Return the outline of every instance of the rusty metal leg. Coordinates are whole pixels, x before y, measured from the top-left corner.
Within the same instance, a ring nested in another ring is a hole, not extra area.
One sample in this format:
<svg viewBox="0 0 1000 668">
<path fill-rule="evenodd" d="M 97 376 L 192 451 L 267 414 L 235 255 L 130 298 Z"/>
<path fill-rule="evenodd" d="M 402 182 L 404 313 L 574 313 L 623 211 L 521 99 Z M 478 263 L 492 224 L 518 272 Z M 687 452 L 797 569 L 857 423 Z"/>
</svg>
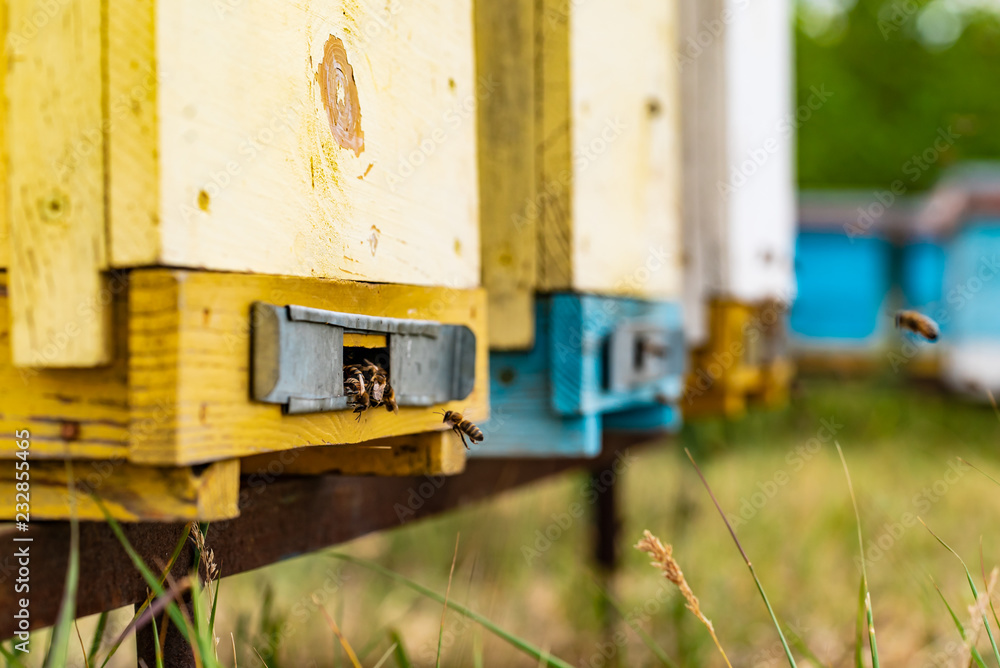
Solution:
<svg viewBox="0 0 1000 668">
<path fill-rule="evenodd" d="M 594 558 L 599 568 L 607 573 L 613 572 L 617 568 L 620 550 L 618 543 L 621 525 L 617 507 L 616 490 L 617 481 L 607 474 L 610 469 L 599 470 L 591 473 L 591 483 L 597 494 L 594 509 Z M 606 484 L 610 477 L 611 483 Z"/>
<path fill-rule="evenodd" d="M 167 625 L 166 635 L 162 649 L 164 658 L 163 665 L 175 668 L 195 668 L 195 664 L 193 651 L 182 633 L 170 619 L 165 611 L 156 617 L 157 630 L 162 630 Z M 137 661 L 138 668 L 156 668 L 155 648 L 152 624 L 148 624 L 137 632 L 136 637 Z M 191 615 L 191 600 L 189 591 L 182 598 L 180 603 Z M 137 613 L 141 604 L 136 604 Z"/>
</svg>

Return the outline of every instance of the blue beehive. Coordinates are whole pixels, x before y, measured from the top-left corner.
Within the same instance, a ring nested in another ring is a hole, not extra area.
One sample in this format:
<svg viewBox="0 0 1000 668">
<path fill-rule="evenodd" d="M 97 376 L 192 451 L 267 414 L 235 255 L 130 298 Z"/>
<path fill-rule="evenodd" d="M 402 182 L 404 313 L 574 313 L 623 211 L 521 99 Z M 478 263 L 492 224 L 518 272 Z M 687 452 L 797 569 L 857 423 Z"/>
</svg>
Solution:
<svg viewBox="0 0 1000 668">
<path fill-rule="evenodd" d="M 680 427 L 680 414 L 677 404 L 681 395 L 686 352 L 684 348 L 679 305 L 672 303 L 572 294 L 558 294 L 536 298 L 536 343 L 531 351 L 492 353 L 490 363 L 491 392 L 491 419 L 481 426 L 487 439 L 470 454 L 477 456 L 509 457 L 514 456 L 595 456 L 600 452 L 602 430 L 674 431 Z"/>
<path fill-rule="evenodd" d="M 833 195 L 804 194 L 800 207 L 800 227 L 796 244 L 796 272 L 797 296 L 790 314 L 791 343 L 798 353 L 873 353 L 886 343 L 891 325 L 889 298 L 892 287 L 893 246 L 891 233 L 899 218 L 906 215 L 905 207 L 892 201 L 889 210 L 869 194 L 844 193 Z"/>
<path fill-rule="evenodd" d="M 941 365 L 939 371 L 944 381 L 955 389 L 985 398 L 985 389 L 1000 391 L 1000 166 L 988 163 L 967 163 L 948 170 L 926 202 L 917 221 L 920 240 L 909 248 L 904 263 L 904 293 L 909 304 L 936 319 L 941 329 Z"/>
</svg>

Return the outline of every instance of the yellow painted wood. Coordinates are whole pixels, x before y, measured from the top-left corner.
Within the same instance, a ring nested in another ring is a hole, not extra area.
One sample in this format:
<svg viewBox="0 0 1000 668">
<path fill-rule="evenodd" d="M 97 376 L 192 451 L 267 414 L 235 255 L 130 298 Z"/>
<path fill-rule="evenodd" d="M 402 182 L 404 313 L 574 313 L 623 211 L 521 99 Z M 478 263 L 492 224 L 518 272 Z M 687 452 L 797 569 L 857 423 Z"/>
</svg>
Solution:
<svg viewBox="0 0 1000 668">
<path fill-rule="evenodd" d="M 350 332 L 344 332 L 343 347 L 382 348 L 387 347 L 387 337 L 383 334 L 366 334 Z"/>
<path fill-rule="evenodd" d="M 778 406 L 787 401 L 790 385 L 796 369 L 788 358 L 781 329 L 784 325 L 781 316 L 785 309 L 771 301 L 749 304 L 733 300 L 715 299 L 709 305 L 709 335 L 705 344 L 692 350 L 686 390 L 681 406 L 686 416 L 713 415 L 736 416 L 744 413 L 749 402 Z"/>
<path fill-rule="evenodd" d="M 238 517 L 239 479 L 240 466 L 237 460 L 217 462 L 202 468 L 159 468 L 134 465 L 117 460 L 113 461 L 77 461 L 73 466 L 76 514 L 80 520 L 104 520 L 104 515 L 91 497 L 93 493 L 100 498 L 113 517 L 122 521 L 213 521 Z M 64 462 L 30 462 L 30 520 L 65 520 L 70 518 L 71 502 L 68 473 Z M 15 469 L 11 463 L 0 470 L 0 520 L 14 520 L 17 508 Z"/>
<path fill-rule="evenodd" d="M 0 94 L 0 270 L 6 269 L 9 265 L 10 251 L 9 197 L 7 175 L 8 152 L 7 147 L 7 104 L 5 95 Z M 3 47 L 0 51 L 0 91 L 4 91 L 8 67 L 8 49 Z M 3 0 L 0 4 L 0 34 L 6 38 L 8 32 L 7 21 L 8 17 L 7 2 Z"/>
<path fill-rule="evenodd" d="M 677 0 L 595 0 L 584 3 L 567 3 L 562 0 L 540 0 L 535 18 L 541 47 L 536 88 L 538 114 L 536 134 L 541 165 L 537 198 L 541 207 L 539 243 L 539 287 L 543 290 L 571 290 L 659 298 L 680 297 L 681 250 L 680 221 L 680 79 L 675 57 L 679 16 Z"/>
<path fill-rule="evenodd" d="M 455 475 L 465 470 L 466 451 L 459 438 L 450 432 L 433 432 L 381 439 L 360 445 L 336 445 L 305 448 L 248 457 L 241 460 L 242 475 L 272 476 L 284 474 L 310 475 L 333 473 L 356 476 L 367 475 L 390 476 Z"/>
<path fill-rule="evenodd" d="M 160 140 L 157 114 L 158 84 L 168 85 L 180 72 L 161 71 L 156 67 L 155 0 L 129 0 L 106 3 L 107 15 L 108 162 L 108 188 L 109 250 L 111 265 L 120 267 L 155 264 L 160 256 L 160 166 L 156 148 Z"/>
<path fill-rule="evenodd" d="M 27 0 L 8 1 L 10 31 L 6 39 L 9 67 L 5 82 L 9 152 L 8 186 L 11 235 L 10 284 L 13 359 L 16 365 L 43 367 L 91 367 L 111 360 L 110 310 L 102 296 L 104 283 L 99 272 L 107 266 L 105 231 L 101 51 L 101 0 L 81 0 L 66 4 Z"/>
<path fill-rule="evenodd" d="M 485 295 L 483 291 L 345 282 L 329 280 L 156 269 L 133 271 L 130 285 L 129 394 L 132 425 L 153 423 L 143 439 L 133 439 L 129 460 L 147 464 L 189 464 L 313 445 L 352 444 L 397 435 L 447 429 L 435 411 L 457 409 L 479 422 L 488 416 L 488 358 L 485 319 Z M 429 408 L 400 407 L 398 415 L 379 409 L 366 411 L 358 421 L 350 410 L 284 416 L 279 405 L 251 402 L 248 370 L 250 358 L 249 316 L 251 303 L 257 300 L 378 316 L 436 320 L 443 323 L 466 324 L 477 336 L 476 384 L 469 398 Z"/>
<path fill-rule="evenodd" d="M 109 3 L 108 54 L 110 114 L 109 186 L 112 257 L 116 267 L 148 264 L 472 289 L 480 284 L 478 176 L 476 165 L 476 102 L 494 90 L 475 79 L 471 0 L 432 0 L 413 7 L 399 0 L 376 3 L 336 0 L 314 3 L 267 1 L 144 0 Z M 114 102 L 124 93 L 129 111 L 118 116 Z"/>
<path fill-rule="evenodd" d="M 481 99 L 478 108 L 478 144 L 483 284 L 488 290 L 490 348 L 495 349 L 528 349 L 534 342 L 534 293 L 537 282 L 539 204 L 536 200 L 535 77 L 535 21 L 533 0 L 514 0 L 507 2 L 475 0 L 476 46 L 476 67 L 479 80 L 500 83 L 495 92 Z"/>
<path fill-rule="evenodd" d="M 110 365 L 87 369 L 43 369 L 15 367 L 11 358 L 9 303 L 7 296 L 7 274 L 0 272 L 0 460 L 12 458 L 16 452 L 14 432 L 26 429 L 31 433 L 31 458 L 69 458 L 109 459 L 126 457 L 131 438 L 142 438 L 147 425 L 137 424 L 135 433 L 130 433 L 127 385 L 126 345 L 127 341 L 127 303 L 122 282 L 111 284 L 119 287 L 114 297 L 116 357 Z"/>
</svg>

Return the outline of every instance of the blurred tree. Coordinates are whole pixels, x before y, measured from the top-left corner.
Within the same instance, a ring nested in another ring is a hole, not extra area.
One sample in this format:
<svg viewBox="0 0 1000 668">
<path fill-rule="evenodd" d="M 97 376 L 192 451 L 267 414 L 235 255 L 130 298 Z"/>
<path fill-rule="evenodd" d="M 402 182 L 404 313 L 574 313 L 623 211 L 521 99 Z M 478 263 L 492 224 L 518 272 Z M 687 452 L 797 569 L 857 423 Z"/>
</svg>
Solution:
<svg viewBox="0 0 1000 668">
<path fill-rule="evenodd" d="M 796 27 L 797 105 L 808 103 L 813 87 L 823 86 L 833 95 L 806 119 L 802 112 L 798 129 L 798 180 L 802 188 L 884 188 L 897 179 L 902 180 L 907 191 L 925 189 L 934 184 L 942 169 L 959 160 L 1000 158 L 1000 21 L 997 14 L 979 8 L 967 0 L 960 5 L 956 0 L 876 0 L 838 1 L 799 0 Z"/>
</svg>

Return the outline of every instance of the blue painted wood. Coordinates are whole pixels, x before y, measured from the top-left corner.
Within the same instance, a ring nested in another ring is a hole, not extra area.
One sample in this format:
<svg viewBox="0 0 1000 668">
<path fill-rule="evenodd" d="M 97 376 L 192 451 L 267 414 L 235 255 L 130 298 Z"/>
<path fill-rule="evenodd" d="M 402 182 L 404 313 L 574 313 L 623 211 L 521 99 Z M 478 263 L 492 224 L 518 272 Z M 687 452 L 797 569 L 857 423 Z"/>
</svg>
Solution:
<svg viewBox="0 0 1000 668">
<path fill-rule="evenodd" d="M 659 405 L 618 412 L 604 414 L 603 427 L 605 431 L 639 433 L 664 431 L 675 433 L 679 430 L 682 424 L 681 411 L 677 405 Z"/>
<path fill-rule="evenodd" d="M 548 456 L 596 456 L 601 450 L 601 417 L 597 414 L 569 417 L 559 417 L 551 410 L 550 349 L 548 344 L 550 311 L 548 299 L 538 298 L 536 309 L 536 332 L 534 348 L 528 352 L 490 353 L 490 370 L 491 418 L 483 425 L 484 441 L 473 447 L 470 456 L 479 457 Z"/>
<path fill-rule="evenodd" d="M 946 257 L 946 247 L 930 237 L 909 242 L 903 249 L 900 281 L 906 307 L 926 312 L 941 303 Z"/>
<path fill-rule="evenodd" d="M 948 245 L 946 251 L 943 303 L 944 313 L 941 317 L 943 334 L 950 345 L 960 345 L 965 342 L 989 340 L 1000 343 L 1000 218 L 981 218 L 970 221 L 958 231 Z"/>
<path fill-rule="evenodd" d="M 552 406 L 561 415 L 578 415 L 596 412 L 604 413 L 657 404 L 657 396 L 667 396 L 674 400 L 679 398 L 681 390 L 679 375 L 629 391 L 613 392 L 606 388 L 605 346 L 609 336 L 620 323 L 627 320 L 646 321 L 676 330 L 681 328 L 680 306 L 674 303 L 570 294 L 558 294 L 551 297 L 553 332 L 550 342 L 552 348 L 553 380 Z"/>
<path fill-rule="evenodd" d="M 677 406 L 659 404 L 657 394 L 678 402 L 683 390 L 683 377 L 679 374 L 641 390 L 615 394 L 604 389 L 604 360 L 606 339 L 616 325 L 626 319 L 647 318 L 680 331 L 680 308 L 674 304 L 581 295 L 553 295 L 536 298 L 536 345 L 531 351 L 490 353 L 491 419 L 482 425 L 485 439 L 470 452 L 472 457 L 551 456 L 595 456 L 600 452 L 602 426 L 620 431 L 676 431 L 680 426 L 680 412 Z"/>
<path fill-rule="evenodd" d="M 841 232 L 800 230 L 796 245 L 796 269 L 797 295 L 789 318 L 792 344 L 800 348 L 873 348 L 882 344 L 890 330 L 891 319 L 885 317 L 883 309 L 891 287 L 891 268 L 892 246 L 885 240 L 873 237 L 849 237 Z"/>
</svg>

